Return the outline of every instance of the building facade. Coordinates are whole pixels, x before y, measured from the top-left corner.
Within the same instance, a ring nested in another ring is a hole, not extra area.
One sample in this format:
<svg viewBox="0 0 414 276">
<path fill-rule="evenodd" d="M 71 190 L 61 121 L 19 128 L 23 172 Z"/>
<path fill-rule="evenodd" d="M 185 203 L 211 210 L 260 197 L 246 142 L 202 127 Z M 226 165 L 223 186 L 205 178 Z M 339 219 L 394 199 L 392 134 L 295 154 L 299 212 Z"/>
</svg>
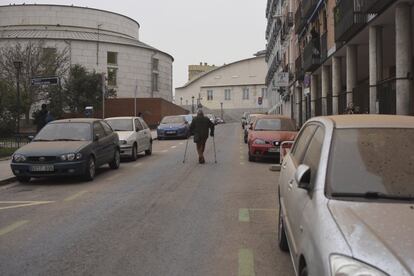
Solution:
<svg viewBox="0 0 414 276">
<path fill-rule="evenodd" d="M 270 90 L 275 89 L 280 99 L 275 104 L 277 112 L 290 115 L 302 123 L 314 116 L 346 113 L 351 110 L 357 113 L 399 114 L 414 115 L 414 106 L 412 86 L 413 50 L 413 26 L 412 17 L 414 0 L 269 0 L 266 12 L 268 23 L 267 37 L 268 41 L 267 55 L 269 67 L 267 78 Z M 278 77 L 277 72 L 289 72 L 289 84 L 285 87 L 276 87 L 271 85 L 273 79 Z M 283 26 L 288 21 L 287 39 L 283 39 L 285 32 Z"/>
<path fill-rule="evenodd" d="M 175 89 L 175 100 L 176 104 L 189 107 L 194 110 L 200 104 L 204 107 L 213 110 L 219 110 L 223 109 L 226 113 L 233 112 L 235 117 L 244 111 L 263 110 L 267 111 L 269 107 L 266 97 L 267 90 L 265 84 L 266 66 L 264 54 L 255 57 L 234 62 L 217 68 L 207 72 L 192 80 L 183 86 Z"/>
<path fill-rule="evenodd" d="M 199 65 L 189 65 L 188 68 L 188 81 L 190 81 L 194 79 L 202 74 L 217 68 L 217 66 L 213 65 L 209 65 L 206 63 L 203 64 L 201 61 Z"/>
<path fill-rule="evenodd" d="M 160 97 L 172 102 L 172 69 L 173 57 L 165 52 L 156 49 L 140 41 L 139 36 L 140 24 L 134 20 L 123 15 L 107 11 L 81 7 L 54 5 L 9 5 L 0 7 L 0 47 L 11 46 L 17 42 L 22 43 L 36 40 L 44 42 L 45 47 L 59 50 L 68 49 L 70 63 L 83 65 L 90 70 L 106 74 L 107 84 L 110 88 L 114 88 L 117 92 L 118 97 Z"/>
</svg>

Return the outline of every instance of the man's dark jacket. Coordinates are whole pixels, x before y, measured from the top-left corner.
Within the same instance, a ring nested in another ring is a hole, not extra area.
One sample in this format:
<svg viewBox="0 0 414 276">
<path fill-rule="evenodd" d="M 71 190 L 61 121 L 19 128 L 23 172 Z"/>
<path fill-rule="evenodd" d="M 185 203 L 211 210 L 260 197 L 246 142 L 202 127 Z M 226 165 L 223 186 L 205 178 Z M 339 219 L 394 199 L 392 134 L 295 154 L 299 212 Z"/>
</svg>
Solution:
<svg viewBox="0 0 414 276">
<path fill-rule="evenodd" d="M 192 121 L 190 126 L 190 130 L 191 132 L 194 136 L 194 141 L 195 143 L 204 142 L 207 140 L 209 132 L 209 128 L 210 129 L 210 133 L 213 137 L 214 133 L 214 125 L 210 120 L 208 117 L 202 116 L 197 115 Z"/>
</svg>

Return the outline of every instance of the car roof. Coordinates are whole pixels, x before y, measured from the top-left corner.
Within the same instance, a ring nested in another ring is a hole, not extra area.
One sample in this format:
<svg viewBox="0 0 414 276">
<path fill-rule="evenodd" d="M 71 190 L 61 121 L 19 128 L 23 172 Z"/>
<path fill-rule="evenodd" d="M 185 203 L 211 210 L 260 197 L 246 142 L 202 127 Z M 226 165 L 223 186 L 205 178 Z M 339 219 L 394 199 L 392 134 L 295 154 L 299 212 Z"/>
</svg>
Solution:
<svg viewBox="0 0 414 276">
<path fill-rule="evenodd" d="M 66 119 L 56 120 L 49 123 L 92 123 L 97 121 L 101 121 L 103 119 L 93 118 L 68 118 L 70 119 Z"/>
<path fill-rule="evenodd" d="M 293 120 L 295 120 L 287 116 L 275 115 L 274 115 L 259 114 L 255 116 L 261 116 L 257 118 L 260 119 L 258 118 L 262 119 L 280 119 Z"/>
<path fill-rule="evenodd" d="M 105 120 L 112 119 L 134 119 L 139 117 L 131 116 L 122 116 L 120 117 L 111 117 L 105 118 Z"/>
<path fill-rule="evenodd" d="M 389 115 L 369 114 L 358 114 L 354 115 L 338 115 L 332 116 L 316 117 L 310 121 L 319 121 L 324 122 L 329 121 L 333 124 L 335 128 L 414 128 L 414 116 Z"/>
</svg>

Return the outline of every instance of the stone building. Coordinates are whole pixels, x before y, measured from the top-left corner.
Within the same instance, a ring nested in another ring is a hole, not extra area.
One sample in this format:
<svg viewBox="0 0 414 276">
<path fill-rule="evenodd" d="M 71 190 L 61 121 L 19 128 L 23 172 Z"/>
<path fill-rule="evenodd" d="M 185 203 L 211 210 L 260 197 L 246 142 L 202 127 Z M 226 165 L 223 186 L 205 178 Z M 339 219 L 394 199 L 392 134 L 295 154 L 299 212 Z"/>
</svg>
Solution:
<svg viewBox="0 0 414 276">
<path fill-rule="evenodd" d="M 199 65 L 189 65 L 188 68 L 188 81 L 190 81 L 194 79 L 202 74 L 217 68 L 217 66 L 213 65 L 209 65 L 206 63 L 203 64 L 201 61 Z"/>
<path fill-rule="evenodd" d="M 117 95 L 121 98 L 138 96 L 142 98 L 151 97 L 160 97 L 172 102 L 172 69 L 173 57 L 168 54 L 140 41 L 139 36 L 140 24 L 134 20 L 126 16 L 108 11 L 82 7 L 54 5 L 16 5 L 0 6 L 0 48 L 18 42 L 23 43 L 35 40 L 43 40 L 46 48 L 62 49 L 69 48 L 70 64 L 80 64 L 91 70 L 106 74 L 108 87 L 117 89 Z"/>
</svg>

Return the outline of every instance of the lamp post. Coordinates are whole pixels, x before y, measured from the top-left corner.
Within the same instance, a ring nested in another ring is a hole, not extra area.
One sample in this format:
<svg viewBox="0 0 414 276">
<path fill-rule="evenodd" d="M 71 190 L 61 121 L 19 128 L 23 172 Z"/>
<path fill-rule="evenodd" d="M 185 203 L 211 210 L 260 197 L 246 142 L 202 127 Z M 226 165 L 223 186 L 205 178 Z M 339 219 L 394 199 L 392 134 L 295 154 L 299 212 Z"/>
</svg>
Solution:
<svg viewBox="0 0 414 276">
<path fill-rule="evenodd" d="M 16 70 L 16 76 L 17 94 L 17 133 L 20 134 L 20 95 L 20 76 L 22 65 L 22 61 L 15 61 L 13 62 Z"/>
<path fill-rule="evenodd" d="M 194 98 L 196 97 L 192 96 L 192 112 L 194 115 Z"/>
<path fill-rule="evenodd" d="M 183 103 L 183 97 L 180 97 L 180 104 L 182 107 Z"/>
<path fill-rule="evenodd" d="M 223 102 L 220 102 L 221 108 L 221 119 L 223 119 Z"/>
</svg>

